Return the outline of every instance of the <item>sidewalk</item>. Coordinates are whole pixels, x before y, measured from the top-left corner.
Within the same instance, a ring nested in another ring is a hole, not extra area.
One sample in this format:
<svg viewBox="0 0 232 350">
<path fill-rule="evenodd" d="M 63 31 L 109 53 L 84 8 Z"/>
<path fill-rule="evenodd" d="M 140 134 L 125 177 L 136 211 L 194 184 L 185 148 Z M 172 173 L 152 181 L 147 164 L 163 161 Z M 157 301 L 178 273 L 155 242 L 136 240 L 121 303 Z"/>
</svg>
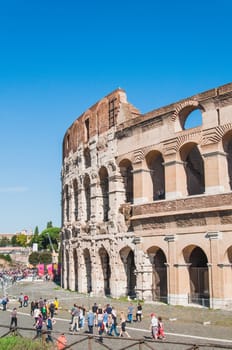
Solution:
<svg viewBox="0 0 232 350">
<path fill-rule="evenodd" d="M 174 334 L 187 335 L 191 335 L 200 337 L 232 340 L 232 312 L 224 310 L 210 310 L 205 308 L 195 307 L 172 306 L 155 302 L 149 303 L 147 302 L 143 304 L 143 318 L 141 323 L 135 322 L 127 325 L 128 332 L 133 335 L 139 336 L 138 330 L 144 331 L 148 331 L 150 323 L 150 314 L 154 312 L 163 318 L 166 334 L 170 334 L 172 339 L 176 339 Z M 130 301 L 113 299 L 104 297 L 92 297 L 62 289 L 52 282 L 40 282 L 19 282 L 8 289 L 7 292 L 11 300 L 10 305 L 14 304 L 18 305 L 18 297 L 21 292 L 29 295 L 29 306 L 31 300 L 39 299 L 41 297 L 50 300 L 57 297 L 60 303 L 60 309 L 57 316 L 61 319 L 66 320 L 67 330 L 69 326 L 67 321 L 70 320 L 70 310 L 74 303 L 85 306 L 86 310 L 90 309 L 95 301 L 104 307 L 108 302 L 115 307 L 118 312 L 123 311 L 127 314 L 127 309 Z M 134 319 L 135 317 L 136 302 L 133 302 L 134 308 Z M 22 311 L 26 311 L 25 307 Z M 28 306 L 28 313 L 30 309 Z"/>
</svg>

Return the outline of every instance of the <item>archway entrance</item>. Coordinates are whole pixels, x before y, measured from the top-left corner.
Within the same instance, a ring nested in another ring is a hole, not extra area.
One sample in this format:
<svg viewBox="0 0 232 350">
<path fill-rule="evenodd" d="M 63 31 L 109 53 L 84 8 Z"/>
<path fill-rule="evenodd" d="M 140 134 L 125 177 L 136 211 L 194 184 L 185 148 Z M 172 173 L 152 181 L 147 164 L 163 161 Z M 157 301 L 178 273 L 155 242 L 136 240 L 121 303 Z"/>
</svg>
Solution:
<svg viewBox="0 0 232 350">
<path fill-rule="evenodd" d="M 77 253 L 76 249 L 73 249 L 73 253 L 74 267 L 74 285 L 75 291 L 78 291 L 78 260 Z"/>
<path fill-rule="evenodd" d="M 148 255 L 149 255 L 152 266 L 152 300 L 167 303 L 167 276 L 166 257 L 162 249 L 161 249 L 157 247 L 153 247 L 148 250 Z"/>
<path fill-rule="evenodd" d="M 92 290 L 92 268 L 90 254 L 88 249 L 85 249 L 84 252 L 84 258 L 86 273 L 86 285 L 87 293 L 90 293 Z"/>
<path fill-rule="evenodd" d="M 191 252 L 189 256 L 189 261 L 190 265 L 189 269 L 190 285 L 190 298 L 189 302 L 198 304 L 209 307 L 209 282 L 208 265 L 207 267 L 208 262 L 207 257 L 203 250 L 199 247 L 194 247 Z"/>
<path fill-rule="evenodd" d="M 69 289 L 70 289 L 70 283 L 69 279 L 70 273 L 69 275 L 70 269 L 69 271 L 70 267 L 70 262 L 69 253 L 67 249 L 66 251 L 66 288 Z"/>
<path fill-rule="evenodd" d="M 100 248 L 99 252 L 101 263 L 103 275 L 104 281 L 104 294 L 107 296 L 111 295 L 110 284 L 111 270 L 109 260 L 109 256 L 105 248 Z"/>
<path fill-rule="evenodd" d="M 204 169 L 204 162 L 198 147 L 195 143 L 191 143 L 186 144 L 182 147 L 180 151 L 181 159 L 184 163 L 185 167 L 187 190 L 188 195 L 193 196 L 191 195 L 203 194 L 205 190 Z"/>
<path fill-rule="evenodd" d="M 124 265 L 124 269 L 126 274 L 127 280 L 126 291 L 126 295 L 127 295 L 133 298 L 136 297 L 136 275 L 135 273 L 136 269 L 134 256 L 134 252 L 128 247 L 127 247 L 120 251 L 120 255 L 123 263 Z"/>
</svg>

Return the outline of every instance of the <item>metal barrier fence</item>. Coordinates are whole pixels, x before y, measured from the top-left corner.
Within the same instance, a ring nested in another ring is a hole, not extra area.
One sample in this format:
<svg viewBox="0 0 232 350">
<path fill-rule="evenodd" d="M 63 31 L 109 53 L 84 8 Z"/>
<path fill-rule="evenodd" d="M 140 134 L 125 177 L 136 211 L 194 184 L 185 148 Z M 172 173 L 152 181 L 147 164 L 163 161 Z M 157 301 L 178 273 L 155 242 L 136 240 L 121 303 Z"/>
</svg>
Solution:
<svg viewBox="0 0 232 350">
<path fill-rule="evenodd" d="M 96 335 L 85 333 L 71 336 L 69 333 L 64 333 L 69 339 L 69 344 L 64 347 L 64 350 L 68 349 L 73 350 L 100 350 L 104 349 L 113 350 L 124 350 L 128 349 L 137 350 L 145 350 L 149 349 L 154 350 L 205 350 L 228 349 L 232 349 L 232 345 L 212 344 L 197 344 L 185 342 L 178 342 L 163 340 L 153 340 L 149 337 L 139 338 L 131 338 L 103 336 Z M 32 339 L 36 339 L 34 328 L 30 328 L 20 327 L 9 329 L 9 326 L 4 325 L 0 325 L 0 329 L 6 329 L 6 332 L 0 336 L 2 338 L 10 335 L 13 336 L 18 336 Z M 48 332 L 43 330 L 39 339 L 41 343 L 41 350 L 47 348 L 46 338 L 50 333 L 55 345 L 61 332 L 53 331 Z M 51 345 L 51 349 L 56 349 L 56 346 Z"/>
</svg>

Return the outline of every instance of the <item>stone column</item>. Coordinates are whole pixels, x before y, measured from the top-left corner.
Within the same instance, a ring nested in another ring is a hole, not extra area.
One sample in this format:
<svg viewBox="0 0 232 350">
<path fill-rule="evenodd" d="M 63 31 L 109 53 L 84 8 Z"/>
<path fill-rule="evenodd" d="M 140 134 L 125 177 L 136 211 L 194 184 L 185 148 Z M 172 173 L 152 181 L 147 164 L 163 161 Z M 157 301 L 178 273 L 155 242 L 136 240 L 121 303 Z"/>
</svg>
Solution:
<svg viewBox="0 0 232 350">
<path fill-rule="evenodd" d="M 80 263 L 78 258 L 78 291 L 81 293 L 86 293 L 87 291 L 87 283 L 86 272 L 86 268 L 84 258 L 82 255 L 82 252 L 79 248 L 78 253 L 79 258 L 80 256 Z"/>
<path fill-rule="evenodd" d="M 70 200 L 69 201 L 69 221 L 71 222 L 75 221 L 75 216 L 74 209 L 75 211 L 74 195 L 74 191 L 73 184 L 69 186 L 69 196 Z"/>
<path fill-rule="evenodd" d="M 210 255 L 209 257 L 210 261 L 208 262 L 209 276 L 209 287 L 210 303 L 210 307 L 214 309 L 219 307 L 218 303 L 220 304 L 222 298 L 221 285 L 220 280 L 221 282 L 221 275 L 222 271 L 221 271 L 218 266 L 219 256 L 220 247 L 219 249 L 219 241 L 222 237 L 222 232 L 213 231 L 211 232 L 207 232 L 205 236 L 205 238 L 209 239 L 209 245 L 210 245 L 209 249 Z"/>
<path fill-rule="evenodd" d="M 67 270 L 68 261 L 67 261 L 69 258 L 67 251 L 66 246 L 67 245 L 63 244 L 63 257 L 64 257 L 62 269 L 63 271 L 63 277 L 62 275 L 63 281 L 63 288 L 66 289 L 67 289 L 68 285 L 68 268 Z"/>
<path fill-rule="evenodd" d="M 75 276 L 74 265 L 73 252 L 73 248 L 71 245 L 69 248 L 69 289 L 73 291 L 75 290 Z"/>
<path fill-rule="evenodd" d="M 227 160 L 227 154 L 224 152 L 216 150 L 209 150 L 203 154 L 204 159 L 205 177 L 205 193 L 208 194 L 222 193 L 223 192 L 230 191 Z M 203 151 L 206 147 L 202 147 Z"/>
<path fill-rule="evenodd" d="M 62 240 L 61 242 L 61 253 L 62 257 L 61 274 L 61 287 L 64 288 L 65 288 L 65 283 L 66 273 L 65 269 L 66 263 L 66 258 L 64 242 Z M 62 236 L 63 238 L 63 234 L 62 232 Z"/>
<path fill-rule="evenodd" d="M 86 218 L 86 200 L 85 196 L 84 181 L 84 176 L 80 176 L 80 182 L 79 180 L 80 187 L 78 188 L 79 194 L 79 199 L 78 203 L 79 209 L 78 207 L 79 215 L 79 219 L 81 222 L 85 222 Z"/>
<path fill-rule="evenodd" d="M 174 305 L 179 303 L 178 298 L 179 300 L 179 296 L 177 292 L 176 283 L 177 276 L 176 275 L 175 260 L 176 262 L 176 243 L 175 243 L 177 238 L 175 234 L 165 235 L 164 239 L 167 243 L 168 247 L 167 248 L 168 255 L 167 253 L 167 261 L 166 265 L 167 269 L 167 294 L 168 303 Z"/>
<path fill-rule="evenodd" d="M 101 269 L 101 263 L 98 255 L 98 251 L 99 247 L 98 247 L 96 242 L 94 240 L 93 245 L 90 249 L 91 268 L 91 277 L 92 289 L 92 293 L 95 295 L 100 295 L 99 290 L 102 290 L 103 272 L 100 278 L 98 271 Z"/>
<path fill-rule="evenodd" d="M 175 263 L 174 266 L 176 270 L 175 274 L 176 278 L 176 290 L 175 297 L 176 301 L 175 304 L 180 305 L 188 305 L 190 288 L 189 277 L 189 267 L 192 265 L 189 263 Z"/>
<path fill-rule="evenodd" d="M 145 203 L 149 201 L 153 201 L 153 189 L 152 182 L 150 174 L 150 170 L 145 168 L 144 167 L 142 160 L 141 161 L 137 161 L 133 163 L 133 184 L 134 200 L 134 204 L 140 204 Z"/>
<path fill-rule="evenodd" d="M 182 161 L 170 158 L 166 160 L 163 164 L 165 168 L 165 195 L 167 200 L 169 200 L 182 197 L 187 195 L 187 188 L 186 177 L 185 168 L 184 170 L 185 163 Z"/>
<path fill-rule="evenodd" d="M 117 241 L 111 240 L 110 241 L 110 255 L 111 277 L 111 284 L 110 284 L 112 296 L 117 298 L 118 297 L 125 296 L 126 294 L 127 288 L 126 290 L 127 284 L 127 276 L 124 268 L 124 264 L 126 264 L 127 258 L 125 257 L 121 258 L 120 252 L 119 251 L 119 247 L 117 243 Z"/>
<path fill-rule="evenodd" d="M 230 308 L 232 305 L 232 298 L 231 300 L 232 292 L 232 264 L 230 263 L 220 263 L 216 265 L 219 267 L 221 275 L 221 280 L 219 281 L 221 285 L 222 299 L 221 307 L 224 308 L 229 306 Z"/>
</svg>

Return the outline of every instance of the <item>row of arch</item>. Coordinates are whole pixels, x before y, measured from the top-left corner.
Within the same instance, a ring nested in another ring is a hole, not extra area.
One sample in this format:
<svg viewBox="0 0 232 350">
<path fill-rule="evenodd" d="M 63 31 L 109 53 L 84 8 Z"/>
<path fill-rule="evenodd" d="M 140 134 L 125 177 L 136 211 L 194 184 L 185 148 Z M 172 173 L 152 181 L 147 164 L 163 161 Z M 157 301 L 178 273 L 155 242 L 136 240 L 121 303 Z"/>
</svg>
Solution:
<svg viewBox="0 0 232 350">
<path fill-rule="evenodd" d="M 206 305 L 210 298 L 209 281 L 209 269 L 208 265 L 209 261 L 205 252 L 200 246 L 194 245 L 188 245 L 183 250 L 180 258 L 188 269 L 189 281 L 189 297 L 191 302 L 198 302 L 204 299 L 204 305 Z M 168 301 L 168 288 L 167 257 L 164 251 L 159 246 L 151 246 L 146 253 L 148 255 L 151 266 L 152 280 L 151 290 L 150 291 L 152 300 L 166 302 Z M 85 292 L 89 293 L 93 291 L 93 279 L 92 275 L 94 263 L 89 249 L 85 248 L 79 257 L 75 247 L 72 252 L 74 268 L 74 287 L 76 291 Z M 141 290 L 142 286 L 137 285 L 137 276 L 140 270 L 136 264 L 136 258 L 135 253 L 130 247 L 126 246 L 119 251 L 119 257 L 123 265 L 125 278 L 120 279 L 126 284 L 124 285 L 125 294 L 133 297 L 137 295 L 137 290 Z M 112 264 L 110 255 L 103 246 L 97 252 L 101 267 L 101 272 L 98 277 L 103 281 L 105 295 L 111 295 L 112 281 Z M 66 273 L 64 277 L 66 278 L 66 285 L 69 290 L 70 286 L 70 269 L 71 263 L 68 250 L 66 250 L 64 258 Z M 85 291 L 78 284 L 78 277 L 80 265 L 84 266 L 84 273 L 81 274 L 86 277 Z M 224 258 L 228 263 L 232 264 L 232 246 L 226 250 Z"/>
<path fill-rule="evenodd" d="M 74 178 L 71 185 L 72 190 L 72 194 L 70 196 L 70 189 L 67 183 L 64 188 L 63 202 L 63 206 L 66 220 L 69 222 L 73 219 L 71 216 L 70 204 L 71 196 L 73 196 L 72 200 L 73 202 L 73 207 L 74 221 L 77 221 L 81 219 L 80 212 L 82 212 L 84 217 L 82 219 L 89 221 L 91 217 L 91 180 L 89 174 L 84 174 L 83 186 L 79 186 L 77 178 Z M 98 197 L 98 209 L 100 213 L 102 221 L 108 221 L 109 217 L 109 176 L 106 167 L 102 166 L 98 173 L 98 186 L 99 190 Z"/>
<path fill-rule="evenodd" d="M 204 159 L 197 144 L 193 142 L 189 142 L 180 147 L 179 158 L 183 164 L 186 182 L 186 195 L 192 196 L 205 193 L 205 172 Z M 164 158 L 161 152 L 156 150 L 151 150 L 145 156 L 143 166 L 148 174 L 147 179 L 147 184 L 149 196 L 146 200 L 150 201 L 163 200 L 166 196 L 166 190 L 165 185 L 166 181 L 165 176 Z M 82 220 L 89 221 L 91 217 L 91 187 L 92 185 L 90 176 L 87 172 L 84 176 L 83 185 L 79 185 L 76 177 L 71 185 L 73 189 L 73 212 L 75 221 L 81 219 L 79 214 L 80 210 L 83 214 Z M 108 169 L 103 165 L 98 172 L 98 186 L 99 190 L 98 197 L 98 210 L 100 210 L 100 219 L 103 221 L 108 221 L 110 208 L 109 191 L 110 183 Z M 122 159 L 119 163 L 119 169 L 124 187 L 124 202 L 134 203 L 134 170 L 132 161 L 128 159 Z M 223 137 L 223 145 L 227 161 L 227 168 L 225 172 L 228 179 L 228 189 L 232 190 L 232 130 Z M 70 202 L 71 198 L 69 185 L 67 183 L 64 188 L 63 199 L 63 203 L 65 218 L 68 222 L 73 219 L 70 216 Z"/>
<path fill-rule="evenodd" d="M 205 193 L 205 170 L 204 157 L 201 152 L 199 145 L 195 142 L 188 142 L 181 147 L 177 158 L 177 162 L 181 162 L 183 164 L 184 172 L 183 180 L 186 179 L 186 185 L 185 194 L 191 196 Z M 165 187 L 166 182 L 165 175 L 165 160 L 161 152 L 157 150 L 151 150 L 145 155 L 143 165 L 143 170 L 149 172 L 150 177 L 146 177 L 148 186 L 151 188 L 149 201 L 152 201 L 165 199 L 166 188 Z M 132 161 L 129 159 L 124 159 L 120 161 L 119 165 L 124 181 L 126 198 L 126 202 L 134 203 L 134 169 Z M 228 185 L 228 189 L 232 190 L 232 130 L 223 137 L 223 149 L 225 153 L 226 160 L 225 165 L 228 169 L 225 169 L 225 176 L 227 176 Z M 210 172 L 210 169 L 206 170 Z"/>
</svg>

